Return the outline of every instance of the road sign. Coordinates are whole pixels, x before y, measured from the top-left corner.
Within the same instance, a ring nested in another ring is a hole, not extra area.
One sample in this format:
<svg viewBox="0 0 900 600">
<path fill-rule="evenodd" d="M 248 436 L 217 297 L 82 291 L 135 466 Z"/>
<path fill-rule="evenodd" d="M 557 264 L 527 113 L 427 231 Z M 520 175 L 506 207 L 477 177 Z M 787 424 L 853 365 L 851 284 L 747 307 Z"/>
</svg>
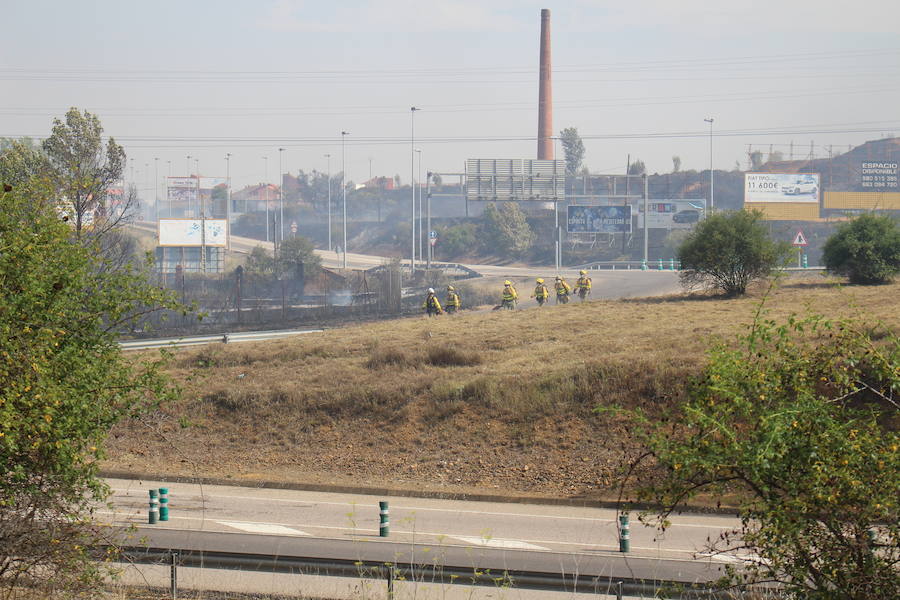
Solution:
<svg viewBox="0 0 900 600">
<path fill-rule="evenodd" d="M 430 237 L 429 242 L 431 246 L 435 246 L 437 241 L 437 237 Z"/>
<path fill-rule="evenodd" d="M 808 242 L 804 235 L 802 231 L 798 230 L 798 231 L 791 245 L 798 246 L 807 246 Z"/>
<path fill-rule="evenodd" d="M 291 223 L 290 228 L 292 234 L 296 234 L 298 230 L 298 226 L 296 222 L 297 221 L 295 221 Z"/>
<path fill-rule="evenodd" d="M 432 239 L 436 239 L 437 237 L 437 232 L 432 230 L 433 231 L 429 231 L 429 238 Z"/>
</svg>

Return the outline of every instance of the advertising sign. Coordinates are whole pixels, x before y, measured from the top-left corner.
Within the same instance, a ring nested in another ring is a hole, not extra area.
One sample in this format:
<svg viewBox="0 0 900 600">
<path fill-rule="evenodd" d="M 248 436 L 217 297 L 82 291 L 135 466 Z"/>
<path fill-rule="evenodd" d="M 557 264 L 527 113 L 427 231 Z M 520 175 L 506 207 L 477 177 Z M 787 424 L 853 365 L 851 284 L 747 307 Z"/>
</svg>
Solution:
<svg viewBox="0 0 900 600">
<path fill-rule="evenodd" d="M 227 232 L 226 219 L 205 219 L 205 241 L 201 235 L 201 219 L 159 219 L 159 246 L 199 246 L 203 245 L 225 247 L 227 242 Z"/>
<path fill-rule="evenodd" d="M 632 233 L 632 223 L 631 206 L 591 206 L 569 205 L 567 209 L 567 232 L 572 233 Z"/>
<path fill-rule="evenodd" d="M 859 172 L 860 186 L 863 191 L 897 191 L 900 187 L 898 183 L 898 163 L 890 161 L 865 161 L 860 164 Z"/>
<path fill-rule="evenodd" d="M 819 175 L 810 173 L 745 173 L 744 203 L 775 202 L 800 203 L 818 203 L 820 186 Z"/>
<path fill-rule="evenodd" d="M 655 200 L 648 202 L 648 224 L 651 229 L 689 229 L 705 217 L 706 199 L 667 199 L 665 200 Z M 644 224 L 643 203 L 638 201 L 638 227 L 643 228 Z"/>
<path fill-rule="evenodd" d="M 171 202 L 197 203 L 198 191 L 197 180 L 193 178 L 169 177 L 167 180 L 167 200 Z"/>
</svg>

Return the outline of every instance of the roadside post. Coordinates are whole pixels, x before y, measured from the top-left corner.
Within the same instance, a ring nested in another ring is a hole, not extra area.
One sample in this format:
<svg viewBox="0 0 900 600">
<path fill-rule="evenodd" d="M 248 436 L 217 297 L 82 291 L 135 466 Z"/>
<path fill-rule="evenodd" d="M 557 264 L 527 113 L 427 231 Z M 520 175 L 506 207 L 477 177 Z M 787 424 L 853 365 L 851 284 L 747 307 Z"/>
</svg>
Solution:
<svg viewBox="0 0 900 600">
<path fill-rule="evenodd" d="M 159 511 L 159 521 L 169 521 L 169 507 L 168 505 L 169 501 L 168 492 L 169 492 L 168 488 L 159 488 L 159 500 L 160 504 Z"/>
<path fill-rule="evenodd" d="M 379 537 L 388 537 L 389 533 L 389 514 L 388 501 L 379 501 L 379 512 L 380 518 Z"/>
<path fill-rule="evenodd" d="M 625 553 L 630 552 L 630 540 L 629 517 L 627 513 L 619 515 L 619 551 Z"/>
<path fill-rule="evenodd" d="M 807 266 L 803 250 L 808 245 L 808 241 L 801 230 L 798 230 L 792 242 L 792 245 L 797 248 L 798 254 L 798 268 L 804 268 Z"/>
<path fill-rule="evenodd" d="M 158 491 L 155 489 L 151 489 L 149 492 L 149 511 L 148 520 L 149 524 L 156 524 L 158 520 L 159 514 L 159 510 Z"/>
</svg>

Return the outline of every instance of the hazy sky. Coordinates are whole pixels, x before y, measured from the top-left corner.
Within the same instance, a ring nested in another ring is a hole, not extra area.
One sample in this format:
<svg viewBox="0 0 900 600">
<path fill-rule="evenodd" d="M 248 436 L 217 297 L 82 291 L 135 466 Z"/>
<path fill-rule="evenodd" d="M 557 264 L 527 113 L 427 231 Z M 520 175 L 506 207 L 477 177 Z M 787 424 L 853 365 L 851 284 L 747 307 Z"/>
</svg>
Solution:
<svg viewBox="0 0 900 600">
<path fill-rule="evenodd" d="M 341 130 L 346 130 L 347 177 L 362 182 L 369 174 L 410 177 L 410 105 L 424 109 L 415 115 L 416 146 L 422 149 L 425 171 L 459 172 L 466 158 L 534 158 L 535 149 L 540 8 L 552 9 L 554 131 L 574 125 L 585 139 L 587 166 L 599 173 L 624 172 L 627 155 L 644 160 L 650 172 L 671 170 L 673 154 L 682 157 L 682 169 L 703 169 L 709 165 L 709 127 L 704 118 L 713 117 L 715 168 L 746 167 L 748 146 L 768 152 L 770 144 L 787 155 L 793 140 L 795 157 L 808 156 L 813 141 L 816 157 L 900 130 L 900 1 L 863 0 L 853 3 L 794 0 L 651 0 L 630 2 L 497 0 L 259 1 L 0 0 L 3 18 L 0 53 L 0 136 L 47 136 L 53 120 L 72 105 L 99 114 L 107 132 L 125 145 L 139 187 L 151 188 L 155 157 L 161 174 L 184 175 L 188 156 L 198 158 L 202 175 L 224 176 L 226 151 L 232 153 L 231 172 L 235 187 L 263 180 L 267 161 L 269 180 L 276 181 L 281 146 L 284 170 L 325 170 L 328 152 L 333 173 L 341 170 Z"/>
</svg>

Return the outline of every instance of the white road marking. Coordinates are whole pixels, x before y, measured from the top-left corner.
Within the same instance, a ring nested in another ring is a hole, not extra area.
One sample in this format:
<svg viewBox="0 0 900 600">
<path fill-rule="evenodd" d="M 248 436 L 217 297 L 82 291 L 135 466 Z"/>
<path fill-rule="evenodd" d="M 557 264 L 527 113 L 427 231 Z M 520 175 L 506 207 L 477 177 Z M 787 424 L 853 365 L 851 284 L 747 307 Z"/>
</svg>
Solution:
<svg viewBox="0 0 900 600">
<path fill-rule="evenodd" d="M 311 534 L 286 526 L 276 524 L 245 522 L 221 521 L 216 522 L 220 524 L 247 532 L 252 533 L 282 535 L 307 536 L 311 536 Z"/>
<path fill-rule="evenodd" d="M 489 511 L 427 507 L 410 507 L 393 505 L 390 510 L 446 512 L 450 513 L 533 518 L 547 518 L 557 520 L 571 520 L 610 523 L 615 523 L 618 519 L 612 518 L 578 517 L 574 516 L 541 514 L 494 512 Z M 206 501 L 220 498 L 277 502 L 284 502 L 310 505 L 310 508 L 316 505 L 326 505 L 360 507 L 364 505 L 356 502 L 336 502 L 260 497 L 232 495 L 216 495 L 205 496 Z M 672 523 L 668 528 L 685 527 L 711 529 L 731 529 L 735 527 L 722 525 L 685 523 Z M 128 492 L 128 489 L 113 488 L 113 491 L 119 491 Z"/>
<path fill-rule="evenodd" d="M 449 535 L 449 537 L 460 540 L 469 544 L 474 545 L 496 548 L 530 550 L 541 550 L 548 551 L 548 549 L 543 547 L 528 543 L 523 541 L 481 537 Z"/>
</svg>

